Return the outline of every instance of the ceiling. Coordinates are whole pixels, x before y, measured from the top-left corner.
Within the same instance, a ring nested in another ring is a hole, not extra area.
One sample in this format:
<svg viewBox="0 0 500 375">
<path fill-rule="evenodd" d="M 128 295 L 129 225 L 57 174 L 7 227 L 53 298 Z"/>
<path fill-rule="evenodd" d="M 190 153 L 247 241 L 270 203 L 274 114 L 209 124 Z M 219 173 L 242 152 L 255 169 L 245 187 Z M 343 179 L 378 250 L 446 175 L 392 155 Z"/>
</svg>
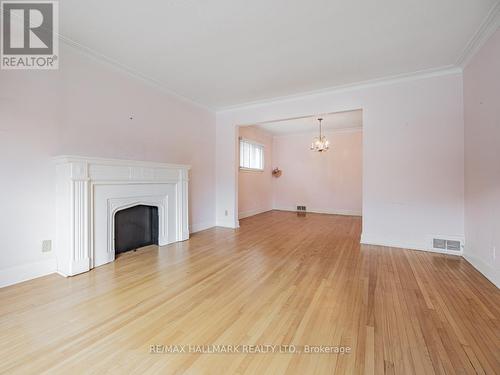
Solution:
<svg viewBox="0 0 500 375">
<path fill-rule="evenodd" d="M 345 129 L 362 128 L 362 110 L 356 110 L 354 111 L 348 111 L 316 116 L 270 122 L 254 125 L 253 126 L 264 130 L 276 136 L 292 134 L 308 133 L 319 132 L 318 118 L 323 118 L 322 125 L 323 131 L 328 131 Z"/>
<path fill-rule="evenodd" d="M 151 0 L 142 2 L 135 0 L 65 0 L 60 2 L 60 31 L 63 37 L 153 81 L 167 89 L 201 104 L 215 109 L 304 92 L 455 64 L 497 0 L 251 0 Z"/>
</svg>

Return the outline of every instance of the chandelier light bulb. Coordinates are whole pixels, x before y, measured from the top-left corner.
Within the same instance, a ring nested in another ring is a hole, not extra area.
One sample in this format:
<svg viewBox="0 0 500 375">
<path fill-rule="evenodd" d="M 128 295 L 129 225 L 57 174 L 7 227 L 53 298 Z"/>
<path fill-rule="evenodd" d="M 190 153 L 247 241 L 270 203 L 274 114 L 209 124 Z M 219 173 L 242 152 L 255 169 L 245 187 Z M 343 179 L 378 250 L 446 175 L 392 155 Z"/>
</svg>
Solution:
<svg viewBox="0 0 500 375">
<path fill-rule="evenodd" d="M 322 134 L 322 118 L 318 118 L 319 124 L 319 135 L 318 137 L 314 137 L 311 145 L 310 150 L 319 152 L 323 152 L 328 150 L 329 148 L 329 142 L 325 135 L 324 137 Z"/>
</svg>

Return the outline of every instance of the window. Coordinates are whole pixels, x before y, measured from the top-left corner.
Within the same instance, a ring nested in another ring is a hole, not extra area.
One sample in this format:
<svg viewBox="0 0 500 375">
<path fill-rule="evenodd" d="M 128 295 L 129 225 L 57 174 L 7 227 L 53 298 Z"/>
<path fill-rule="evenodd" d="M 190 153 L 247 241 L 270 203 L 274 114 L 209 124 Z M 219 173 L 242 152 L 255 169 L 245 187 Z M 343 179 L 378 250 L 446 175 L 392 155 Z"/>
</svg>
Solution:
<svg viewBox="0 0 500 375">
<path fill-rule="evenodd" d="M 263 171 L 264 167 L 264 146 L 246 139 L 240 139 L 240 169 L 255 170 Z"/>
</svg>

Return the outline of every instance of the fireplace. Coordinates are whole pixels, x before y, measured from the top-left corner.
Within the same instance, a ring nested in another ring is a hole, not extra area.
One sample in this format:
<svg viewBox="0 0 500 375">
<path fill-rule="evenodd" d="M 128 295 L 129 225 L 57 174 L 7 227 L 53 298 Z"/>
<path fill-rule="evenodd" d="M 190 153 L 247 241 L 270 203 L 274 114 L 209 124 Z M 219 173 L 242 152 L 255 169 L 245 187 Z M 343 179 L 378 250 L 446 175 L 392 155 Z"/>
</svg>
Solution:
<svg viewBox="0 0 500 375">
<path fill-rule="evenodd" d="M 158 208 L 153 206 L 138 205 L 118 211 L 115 215 L 114 222 L 114 241 L 115 255 L 150 245 L 158 245 Z"/>
<path fill-rule="evenodd" d="M 56 158 L 56 218 L 57 228 L 55 246 L 59 273 L 66 276 L 75 275 L 105 264 L 114 261 L 116 254 L 150 244 L 162 246 L 189 238 L 188 223 L 188 176 L 189 166 L 149 162 L 93 158 L 74 156 L 62 156 Z"/>
</svg>

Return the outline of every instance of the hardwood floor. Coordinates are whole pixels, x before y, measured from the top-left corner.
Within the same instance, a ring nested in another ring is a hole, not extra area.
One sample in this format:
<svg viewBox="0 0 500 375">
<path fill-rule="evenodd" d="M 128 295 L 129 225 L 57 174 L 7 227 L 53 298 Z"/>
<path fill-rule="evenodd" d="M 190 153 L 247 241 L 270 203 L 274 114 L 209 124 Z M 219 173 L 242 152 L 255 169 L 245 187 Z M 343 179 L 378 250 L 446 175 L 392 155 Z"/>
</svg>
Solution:
<svg viewBox="0 0 500 375">
<path fill-rule="evenodd" d="M 407 374 L 500 373 L 500 291 L 461 258 L 416 251 L 358 245 L 362 221 L 356 217 L 310 214 L 301 218 L 292 213 L 273 211 L 242 220 L 240 230 L 217 228 L 194 234 L 190 241 L 161 248 L 151 247 L 121 256 L 115 262 L 78 276 L 67 279 L 54 275 L 0 289 L 0 372 L 26 374 L 55 373 L 66 374 L 101 373 L 280 374 Z M 294 353 L 242 353 L 246 351 L 271 348 L 246 346 L 234 348 L 239 353 L 166 353 L 171 345 L 217 345 L 295 345 L 275 349 Z M 306 354 L 306 346 L 351 347 L 350 353 Z M 150 353 L 152 344 L 158 353 Z"/>
</svg>

